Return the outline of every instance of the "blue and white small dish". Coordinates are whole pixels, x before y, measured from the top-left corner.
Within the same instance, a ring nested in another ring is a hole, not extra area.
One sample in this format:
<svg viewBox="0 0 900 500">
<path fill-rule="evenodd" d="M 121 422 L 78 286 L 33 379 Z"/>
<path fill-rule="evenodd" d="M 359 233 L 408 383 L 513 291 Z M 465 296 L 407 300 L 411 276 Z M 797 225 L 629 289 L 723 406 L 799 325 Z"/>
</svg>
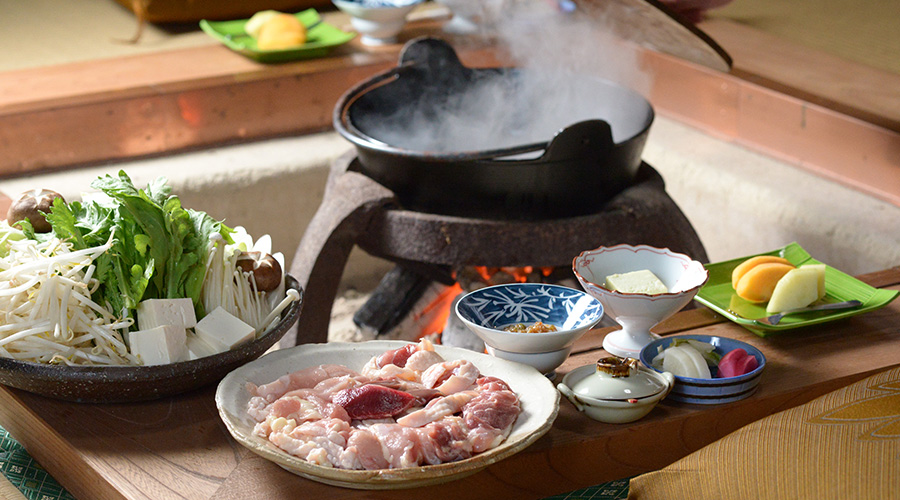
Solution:
<svg viewBox="0 0 900 500">
<path fill-rule="evenodd" d="M 332 0 L 333 4 L 351 17 L 351 23 L 353 27 L 361 36 L 361 42 L 366 45 L 382 45 L 396 43 L 399 34 L 406 25 L 406 16 L 418 5 L 424 2 L 424 0 Z"/>
<path fill-rule="evenodd" d="M 709 367 L 713 378 L 706 379 L 675 376 L 675 385 L 667 398 L 674 401 L 697 404 L 720 404 L 738 401 L 749 397 L 756 391 L 766 364 L 766 358 L 758 348 L 741 341 L 724 337 L 705 335 L 680 335 L 661 338 L 652 342 L 643 348 L 640 354 L 640 361 L 650 369 L 661 372 L 652 366 L 652 360 L 656 356 L 676 339 L 693 339 L 713 345 L 716 353 L 722 356 L 735 349 L 741 348 L 756 358 L 758 364 L 757 368 L 746 374 L 734 377 L 716 378 L 717 368 Z"/>
<path fill-rule="evenodd" d="M 533 366 L 544 374 L 550 374 L 565 361 L 575 342 L 603 318 L 603 306 L 598 300 L 582 291 L 563 286 L 534 283 L 514 283 L 483 288 L 466 294 L 456 304 L 456 314 L 473 333 L 483 340 L 489 354 Z M 503 331 L 506 327 L 516 324 L 530 325 L 538 322 L 555 326 L 558 331 L 539 333 L 526 333 Z"/>
</svg>

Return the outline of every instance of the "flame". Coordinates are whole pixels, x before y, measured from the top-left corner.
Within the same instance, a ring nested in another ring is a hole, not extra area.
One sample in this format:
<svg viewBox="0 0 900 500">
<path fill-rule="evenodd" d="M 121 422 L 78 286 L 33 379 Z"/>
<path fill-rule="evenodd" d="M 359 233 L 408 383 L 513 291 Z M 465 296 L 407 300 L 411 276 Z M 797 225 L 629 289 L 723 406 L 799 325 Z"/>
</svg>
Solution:
<svg viewBox="0 0 900 500">
<path fill-rule="evenodd" d="M 516 282 L 524 283 L 528 281 L 528 277 L 535 271 L 535 266 L 513 267 L 497 267 L 475 266 L 474 268 L 483 279 L 485 283 L 489 283 L 494 274 L 501 271 L 513 276 Z M 549 276 L 555 268 L 551 267 L 538 267 L 540 274 L 544 277 Z"/>
<path fill-rule="evenodd" d="M 423 325 L 419 332 L 419 338 L 430 337 L 438 338 L 445 326 L 448 318 L 452 311 L 452 305 L 455 298 L 464 291 L 458 282 L 445 289 L 430 303 L 417 314 L 416 319 L 423 321 Z M 513 277 L 516 282 L 526 283 L 536 268 L 543 278 L 553 273 L 554 267 L 536 267 L 532 266 L 516 267 L 498 267 L 474 266 L 473 268 L 485 283 L 489 283 L 494 274 L 501 271 Z M 454 278 L 457 273 L 453 272 Z"/>
<path fill-rule="evenodd" d="M 451 312 L 453 300 L 463 291 L 461 287 L 458 283 L 444 289 L 439 295 L 420 312 L 417 319 L 422 318 L 428 320 L 422 327 L 419 334 L 420 338 L 428 336 L 440 334 L 444 328 Z"/>
</svg>

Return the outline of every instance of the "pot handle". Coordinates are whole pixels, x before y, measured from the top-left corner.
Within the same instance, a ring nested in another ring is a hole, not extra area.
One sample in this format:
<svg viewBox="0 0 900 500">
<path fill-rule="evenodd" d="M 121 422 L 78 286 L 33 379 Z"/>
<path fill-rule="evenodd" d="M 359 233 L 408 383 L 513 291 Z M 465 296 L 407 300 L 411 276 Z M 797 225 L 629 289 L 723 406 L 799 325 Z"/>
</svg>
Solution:
<svg viewBox="0 0 900 500">
<path fill-rule="evenodd" d="M 579 122 L 564 128 L 551 140 L 543 157 L 547 161 L 563 161 L 573 159 L 602 159 L 608 157 L 614 145 L 612 137 L 611 125 L 607 122 L 599 119 L 592 119 Z"/>
<path fill-rule="evenodd" d="M 666 381 L 667 387 L 661 399 L 666 397 L 670 393 L 674 387 L 675 383 L 675 379 L 674 375 L 670 372 L 662 372 L 661 375 Z"/>
<path fill-rule="evenodd" d="M 573 391 L 569 387 L 563 383 L 559 383 L 556 388 L 565 396 L 569 399 L 571 403 L 575 406 L 578 411 L 584 411 L 584 408 Z"/>
<path fill-rule="evenodd" d="M 431 37 L 419 37 L 406 43 L 401 50 L 399 61 L 400 66 L 409 66 L 422 73 L 422 80 L 431 84 L 436 84 L 440 88 L 457 88 L 471 80 L 472 76 L 472 70 L 464 66 L 452 46 L 444 40 Z"/>
</svg>

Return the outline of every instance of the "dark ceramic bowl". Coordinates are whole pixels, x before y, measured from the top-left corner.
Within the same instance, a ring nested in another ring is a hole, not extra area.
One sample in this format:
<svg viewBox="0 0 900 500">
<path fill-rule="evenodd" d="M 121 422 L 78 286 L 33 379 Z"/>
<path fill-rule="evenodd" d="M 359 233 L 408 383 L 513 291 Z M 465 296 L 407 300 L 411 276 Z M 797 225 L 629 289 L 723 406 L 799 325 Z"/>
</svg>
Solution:
<svg viewBox="0 0 900 500">
<path fill-rule="evenodd" d="M 297 280 L 286 274 L 286 286 L 300 292 L 300 300 L 293 302 L 282 315 L 281 321 L 274 327 L 255 340 L 238 348 L 207 357 L 165 365 L 142 366 L 62 366 L 0 358 L 0 384 L 53 398 L 76 402 L 95 403 L 114 403 L 151 400 L 182 393 L 217 382 L 234 369 L 260 356 L 285 335 L 297 320 L 302 309 L 303 292 Z"/>
</svg>

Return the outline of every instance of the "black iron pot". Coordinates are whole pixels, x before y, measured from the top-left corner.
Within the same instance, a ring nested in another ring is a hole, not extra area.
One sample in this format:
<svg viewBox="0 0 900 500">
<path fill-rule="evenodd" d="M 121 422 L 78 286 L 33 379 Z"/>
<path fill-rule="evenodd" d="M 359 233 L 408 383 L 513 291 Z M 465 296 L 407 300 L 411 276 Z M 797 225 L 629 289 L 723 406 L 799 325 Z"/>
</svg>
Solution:
<svg viewBox="0 0 900 500">
<path fill-rule="evenodd" d="M 585 108 L 588 118 L 570 121 L 537 139 L 521 134 L 514 120 L 528 121 L 529 103 L 540 101 L 540 95 L 523 104 L 515 96 L 528 74 L 521 69 L 474 69 L 463 67 L 452 47 L 439 39 L 425 38 L 409 42 L 401 53 L 399 66 L 377 75 L 344 93 L 334 111 L 334 127 L 357 147 L 360 170 L 393 191 L 404 208 L 449 215 L 529 219 L 582 215 L 598 211 L 607 201 L 631 183 L 641 162 L 641 155 L 654 115 L 651 105 L 639 94 L 604 80 L 591 78 L 576 82 L 615 110 Z M 460 121 L 455 107 L 464 100 L 460 97 L 497 84 L 505 89 L 504 105 L 512 106 L 513 117 L 498 141 L 478 144 L 482 131 L 478 128 L 493 118 L 480 107 L 463 108 L 462 121 L 470 140 L 456 139 L 418 124 Z M 430 144 L 422 146 L 413 136 L 421 129 Z"/>
</svg>

